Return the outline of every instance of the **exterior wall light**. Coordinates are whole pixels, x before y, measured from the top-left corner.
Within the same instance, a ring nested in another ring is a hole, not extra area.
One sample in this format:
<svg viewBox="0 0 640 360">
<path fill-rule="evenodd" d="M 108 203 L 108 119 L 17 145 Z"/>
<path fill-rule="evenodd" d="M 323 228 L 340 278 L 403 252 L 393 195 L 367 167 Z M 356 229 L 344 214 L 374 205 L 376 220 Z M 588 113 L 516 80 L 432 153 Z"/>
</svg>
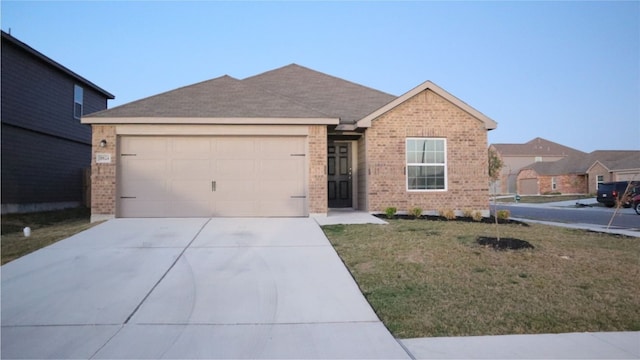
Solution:
<svg viewBox="0 0 640 360">
<path fill-rule="evenodd" d="M 102 148 L 106 147 L 107 143 L 108 142 L 104 139 L 100 141 L 99 146 Z"/>
</svg>

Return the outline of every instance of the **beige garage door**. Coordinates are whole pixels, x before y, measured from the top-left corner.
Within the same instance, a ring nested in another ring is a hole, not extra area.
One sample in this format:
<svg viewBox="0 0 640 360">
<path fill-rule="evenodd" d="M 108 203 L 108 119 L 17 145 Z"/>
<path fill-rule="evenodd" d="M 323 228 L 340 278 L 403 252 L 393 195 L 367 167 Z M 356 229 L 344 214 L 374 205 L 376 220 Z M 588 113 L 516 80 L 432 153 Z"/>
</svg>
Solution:
<svg viewBox="0 0 640 360">
<path fill-rule="evenodd" d="M 118 182 L 118 217 L 184 217 L 235 216 L 244 217 L 285 216 L 307 216 L 306 185 L 305 139 L 301 137 L 175 137 L 124 136 L 119 139 L 120 143 Z"/>
<path fill-rule="evenodd" d="M 539 194 L 538 183 L 537 179 L 523 179 L 519 180 L 519 193 L 523 195 L 535 195 Z"/>
</svg>

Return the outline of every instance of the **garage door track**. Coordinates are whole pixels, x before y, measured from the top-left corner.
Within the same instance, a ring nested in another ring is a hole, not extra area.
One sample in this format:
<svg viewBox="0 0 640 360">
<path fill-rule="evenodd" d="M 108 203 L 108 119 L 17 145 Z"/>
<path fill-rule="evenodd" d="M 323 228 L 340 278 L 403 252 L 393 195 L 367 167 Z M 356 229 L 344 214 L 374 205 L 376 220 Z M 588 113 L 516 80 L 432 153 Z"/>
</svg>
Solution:
<svg viewBox="0 0 640 360">
<path fill-rule="evenodd" d="M 315 221 L 307 218 L 199 218 L 195 219 L 121 219 L 113 220 L 2 266 L 2 358 L 385 358 L 408 358 L 407 354 L 378 319 Z"/>
</svg>

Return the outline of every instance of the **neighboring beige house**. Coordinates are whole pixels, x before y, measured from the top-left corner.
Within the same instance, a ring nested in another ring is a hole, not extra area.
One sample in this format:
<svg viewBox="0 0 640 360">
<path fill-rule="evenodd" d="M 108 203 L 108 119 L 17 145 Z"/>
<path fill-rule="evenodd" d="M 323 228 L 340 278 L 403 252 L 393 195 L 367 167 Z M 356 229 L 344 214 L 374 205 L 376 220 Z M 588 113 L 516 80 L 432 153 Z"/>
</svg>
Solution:
<svg viewBox="0 0 640 360">
<path fill-rule="evenodd" d="M 609 151 L 599 150 L 588 154 L 580 155 L 574 155 L 552 163 L 534 163 L 521 169 L 517 177 L 517 190 L 519 194 L 528 195 L 533 195 L 554 193 L 571 194 L 595 194 L 599 184 L 605 182 L 631 180 L 640 180 L 640 151 Z"/>
<path fill-rule="evenodd" d="M 488 216 L 489 200 L 486 147 L 487 131 L 497 128 L 495 122 L 431 82 L 425 82 L 400 97 L 391 95 L 294 64 L 241 80 L 226 76 L 184 87 L 84 117 L 82 122 L 93 126 L 92 190 L 92 221 L 120 217 L 273 216 L 323 216 L 332 208 L 352 208 L 376 213 L 394 205 L 402 212 L 419 206 L 427 213 L 443 209 L 480 211 Z"/>
<path fill-rule="evenodd" d="M 586 153 L 539 137 L 537 137 L 526 143 L 522 144 L 493 144 L 489 147 L 496 152 L 503 162 L 503 166 L 499 180 L 492 184 L 492 192 L 500 194 L 512 194 L 517 192 L 517 178 L 521 169 L 533 163 L 554 162 L 570 156 L 583 155 Z"/>
</svg>

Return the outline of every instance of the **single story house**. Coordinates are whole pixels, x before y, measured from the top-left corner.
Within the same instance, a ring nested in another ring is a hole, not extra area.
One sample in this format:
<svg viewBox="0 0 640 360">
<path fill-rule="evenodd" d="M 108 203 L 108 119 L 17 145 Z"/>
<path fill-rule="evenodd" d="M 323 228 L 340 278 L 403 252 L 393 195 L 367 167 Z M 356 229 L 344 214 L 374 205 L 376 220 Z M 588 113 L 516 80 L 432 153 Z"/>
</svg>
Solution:
<svg viewBox="0 0 640 360">
<path fill-rule="evenodd" d="M 418 206 L 428 213 L 442 209 L 479 211 L 488 216 L 487 131 L 497 128 L 497 123 L 428 80 L 398 97 L 297 65 L 293 64 L 240 80 L 224 76 L 174 90 L 83 117 L 82 122 L 93 128 L 92 220 L 117 217 L 304 216 L 325 216 L 330 208 L 349 208 L 382 213 L 388 207 L 397 207 L 401 212 Z"/>
<path fill-rule="evenodd" d="M 537 137 L 523 144 L 506 143 L 491 144 L 490 149 L 494 150 L 503 163 L 499 179 L 492 184 L 492 193 L 501 194 L 512 194 L 517 192 L 517 178 L 521 169 L 534 163 L 552 163 L 569 157 L 586 155 L 586 153 L 554 142 L 540 137 Z M 543 167 L 547 165 L 540 165 Z"/>
<path fill-rule="evenodd" d="M 613 181 L 640 180 L 640 151 L 616 151 L 598 150 L 588 154 L 571 156 L 554 162 L 548 162 L 534 163 L 524 167 L 519 172 L 517 178 L 519 194 L 532 195 L 552 193 L 575 194 L 595 194 L 600 183 Z"/>
</svg>

